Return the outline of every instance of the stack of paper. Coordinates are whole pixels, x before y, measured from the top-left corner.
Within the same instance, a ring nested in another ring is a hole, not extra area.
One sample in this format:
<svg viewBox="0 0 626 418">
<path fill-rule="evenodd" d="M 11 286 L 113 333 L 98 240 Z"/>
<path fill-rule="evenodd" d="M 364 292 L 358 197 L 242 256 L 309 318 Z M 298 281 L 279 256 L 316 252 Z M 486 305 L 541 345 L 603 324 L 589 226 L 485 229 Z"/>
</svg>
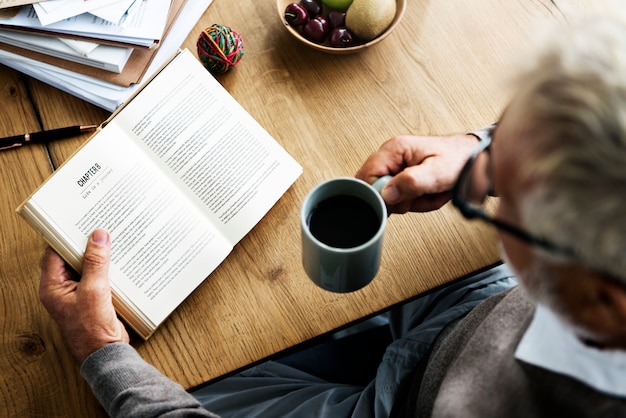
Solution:
<svg viewBox="0 0 626 418">
<path fill-rule="evenodd" d="M 51 0 L 35 2 L 31 0 L 0 0 L 0 63 L 20 71 L 105 109 L 113 111 L 132 95 L 140 83 L 149 77 L 177 50 L 212 0 Z"/>
</svg>

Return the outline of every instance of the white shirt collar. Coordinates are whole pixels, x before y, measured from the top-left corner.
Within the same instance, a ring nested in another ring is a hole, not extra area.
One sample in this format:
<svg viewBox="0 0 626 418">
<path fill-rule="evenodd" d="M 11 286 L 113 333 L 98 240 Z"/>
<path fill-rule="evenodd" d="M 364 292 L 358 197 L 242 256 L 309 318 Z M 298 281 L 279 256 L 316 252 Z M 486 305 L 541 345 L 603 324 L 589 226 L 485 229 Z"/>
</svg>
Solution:
<svg viewBox="0 0 626 418">
<path fill-rule="evenodd" d="M 615 396 L 626 397 L 626 352 L 618 350 L 600 350 L 586 345 L 580 341 L 571 328 L 564 325 L 558 317 L 550 310 L 544 306 L 538 305 L 534 317 L 529 327 L 526 331 L 515 352 L 515 357 L 520 360 L 551 371 L 569 376 L 582 382 L 595 389 Z"/>
</svg>

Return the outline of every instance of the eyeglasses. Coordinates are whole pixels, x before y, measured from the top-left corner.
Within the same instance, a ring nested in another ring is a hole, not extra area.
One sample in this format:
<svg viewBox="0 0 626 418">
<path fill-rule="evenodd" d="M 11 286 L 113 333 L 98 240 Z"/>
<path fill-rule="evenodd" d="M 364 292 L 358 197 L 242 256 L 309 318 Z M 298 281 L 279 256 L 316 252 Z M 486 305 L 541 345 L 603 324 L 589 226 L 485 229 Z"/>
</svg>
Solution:
<svg viewBox="0 0 626 418">
<path fill-rule="evenodd" d="M 560 246 L 540 237 L 534 235 L 520 228 L 500 220 L 495 217 L 497 205 L 489 196 L 494 196 L 494 188 L 491 164 L 491 156 L 490 152 L 491 138 L 481 140 L 480 144 L 474 151 L 462 169 L 452 191 L 452 202 L 468 220 L 478 218 L 515 237 L 530 244 L 551 252 L 570 257 L 574 257 L 574 253 L 571 249 Z"/>
</svg>

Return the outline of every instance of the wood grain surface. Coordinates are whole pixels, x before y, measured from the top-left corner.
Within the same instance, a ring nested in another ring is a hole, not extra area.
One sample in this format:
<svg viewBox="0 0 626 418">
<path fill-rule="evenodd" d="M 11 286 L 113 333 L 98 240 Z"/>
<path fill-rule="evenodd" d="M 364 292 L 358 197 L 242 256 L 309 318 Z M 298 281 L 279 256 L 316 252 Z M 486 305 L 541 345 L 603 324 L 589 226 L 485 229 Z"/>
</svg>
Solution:
<svg viewBox="0 0 626 418">
<path fill-rule="evenodd" d="M 465 221 L 450 205 L 428 214 L 392 215 L 387 225 L 381 271 L 371 285 L 357 292 L 343 295 L 322 291 L 308 280 L 301 266 L 298 211 L 305 195 L 316 183 L 338 176 L 352 176 L 364 160 L 385 140 L 396 134 L 435 135 L 462 132 L 496 121 L 507 98 L 506 78 L 542 23 L 565 24 L 580 10 L 588 10 L 593 0 L 450 0 L 410 0 L 403 20 L 387 39 L 367 51 L 353 55 L 327 55 L 301 45 L 282 26 L 273 0 L 214 0 L 183 44 L 194 52 L 198 33 L 215 22 L 232 27 L 243 36 L 246 54 L 235 69 L 217 79 L 305 168 L 302 176 L 252 232 L 239 243 L 226 261 L 190 296 L 147 342 L 132 342 L 144 358 L 187 389 L 231 373 L 397 305 L 435 287 L 499 261 L 493 230 L 479 223 Z M 15 208 L 86 140 L 86 136 L 0 152 L 0 286 L 1 292 L 0 417 L 88 417 L 105 415 L 80 375 L 56 327 L 38 300 L 39 261 L 46 244 L 15 213 Z M 0 136 L 8 136 L 35 130 L 102 122 L 110 113 L 0 65 Z"/>
</svg>

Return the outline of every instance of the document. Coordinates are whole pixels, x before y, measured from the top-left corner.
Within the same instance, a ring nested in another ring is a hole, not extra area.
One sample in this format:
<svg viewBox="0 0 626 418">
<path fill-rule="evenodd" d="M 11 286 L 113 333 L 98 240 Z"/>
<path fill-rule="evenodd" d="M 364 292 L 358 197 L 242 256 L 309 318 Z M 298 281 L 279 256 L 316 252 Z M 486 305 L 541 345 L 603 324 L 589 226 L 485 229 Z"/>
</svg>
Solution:
<svg viewBox="0 0 626 418">
<path fill-rule="evenodd" d="M 118 76 L 114 73 L 105 71 L 98 71 L 98 75 L 86 72 L 93 67 L 84 67 L 80 70 L 72 70 L 64 67 L 59 63 L 55 64 L 46 62 L 42 59 L 29 58 L 20 52 L 0 49 L 0 63 L 44 82 L 102 108 L 113 112 L 130 97 L 135 93 L 140 84 L 151 77 L 171 56 L 179 48 L 202 14 L 211 4 L 213 0 L 196 0 L 192 1 L 174 0 L 173 5 L 178 9 L 172 17 L 167 34 L 156 50 L 144 50 L 150 54 L 147 58 L 142 55 L 135 61 L 138 51 L 133 52 L 119 79 L 113 80 L 103 78 L 102 73 L 109 75 Z M 136 67 L 142 70 L 136 74 Z"/>
<path fill-rule="evenodd" d="M 25 49 L 60 58 L 73 62 L 116 73 L 121 73 L 133 52 L 133 48 L 121 47 L 109 45 L 102 45 L 96 44 L 92 50 L 84 53 L 78 52 L 74 45 L 88 45 L 89 43 L 80 41 L 64 40 L 61 38 L 56 38 L 12 31 L 5 31 L 0 29 L 0 42 Z"/>
<path fill-rule="evenodd" d="M 147 339 L 171 313 L 228 255 L 234 246 L 246 235 L 283 195 L 302 172 L 302 168 L 221 86 L 189 51 L 181 52 L 125 105 L 108 120 L 81 149 L 16 210 L 77 272 L 81 269 L 83 253 L 90 233 L 97 228 L 106 228 L 112 236 L 112 259 L 110 275 L 114 304 L 119 314 L 142 338 Z"/>
<path fill-rule="evenodd" d="M 119 25 L 113 25 L 105 19 L 96 18 L 88 13 L 84 13 L 67 19 L 48 24 L 42 24 L 33 6 L 23 6 L 15 17 L 0 20 L 0 28 L 7 30 L 18 30 L 57 36 L 79 37 L 83 40 L 90 40 L 101 43 L 105 41 L 127 46 L 151 47 L 160 42 L 163 36 L 172 0 L 152 0 L 138 2 L 139 10 L 123 20 Z"/>
<path fill-rule="evenodd" d="M 44 26 L 85 13 L 90 13 L 98 9 L 109 7 L 119 1 L 117 0 L 46 0 L 32 5 L 41 24 Z M 118 21 L 129 7 L 125 5 L 126 7 L 119 16 Z M 116 22 L 112 24 L 118 24 Z"/>
</svg>

